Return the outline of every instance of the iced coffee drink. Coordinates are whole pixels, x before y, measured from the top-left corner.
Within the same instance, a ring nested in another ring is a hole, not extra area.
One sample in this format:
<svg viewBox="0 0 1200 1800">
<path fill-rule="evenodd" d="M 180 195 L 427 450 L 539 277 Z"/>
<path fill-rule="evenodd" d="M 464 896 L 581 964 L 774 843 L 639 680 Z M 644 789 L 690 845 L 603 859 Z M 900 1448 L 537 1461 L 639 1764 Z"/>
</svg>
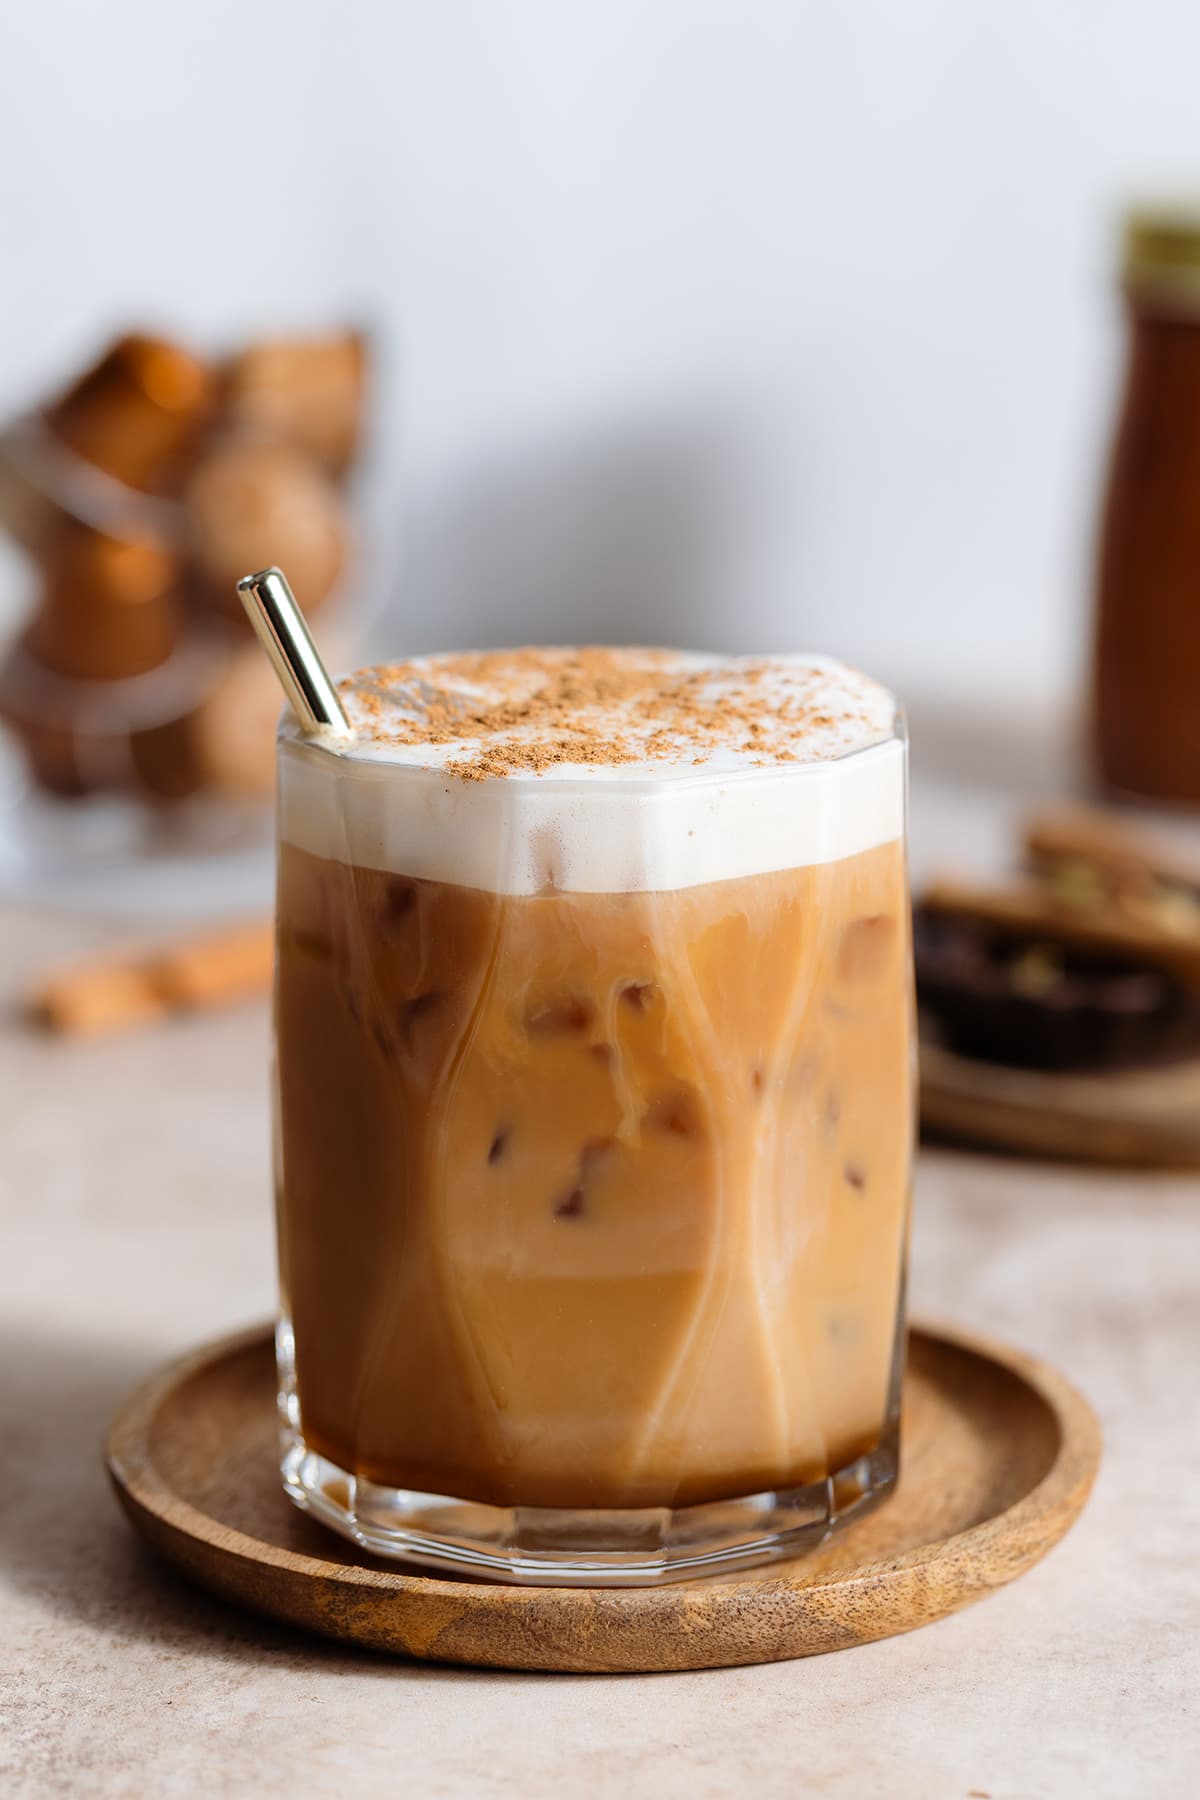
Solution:
<svg viewBox="0 0 1200 1800">
<path fill-rule="evenodd" d="M 448 656 L 365 670 L 339 685 L 355 737 L 336 749 L 281 730 L 277 1009 L 279 1226 L 286 1484 L 294 1499 L 371 1549 L 438 1566 L 538 1581 L 657 1581 L 792 1552 L 886 1491 L 894 1476 L 913 1104 L 910 942 L 904 844 L 905 753 L 890 695 L 862 675 L 820 658 L 730 659 L 599 648 Z"/>
</svg>

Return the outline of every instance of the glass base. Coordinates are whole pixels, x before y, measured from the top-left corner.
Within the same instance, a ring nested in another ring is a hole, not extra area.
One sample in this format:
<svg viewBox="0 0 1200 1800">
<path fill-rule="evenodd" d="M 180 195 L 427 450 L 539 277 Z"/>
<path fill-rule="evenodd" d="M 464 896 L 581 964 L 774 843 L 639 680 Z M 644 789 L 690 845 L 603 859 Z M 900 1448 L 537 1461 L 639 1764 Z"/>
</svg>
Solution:
<svg viewBox="0 0 1200 1800">
<path fill-rule="evenodd" d="M 886 1442 L 835 1475 L 807 1486 L 676 1509 L 599 1510 L 501 1507 L 383 1486 L 350 1474 L 308 1448 L 299 1436 L 286 1444 L 281 1467 L 286 1492 L 299 1507 L 374 1555 L 396 1558 L 443 1572 L 538 1586 L 645 1586 L 725 1572 L 801 1554 L 887 1496 L 899 1472 L 894 1432 Z"/>
<path fill-rule="evenodd" d="M 800 1555 L 883 1500 L 895 1485 L 899 1464 L 899 1379 L 894 1380 L 888 1421 L 879 1445 L 835 1474 L 802 1487 L 760 1493 L 691 1506 L 623 1510 L 504 1507 L 381 1485 L 350 1473 L 314 1451 L 304 1441 L 294 1375 L 294 1350 L 290 1323 L 284 1317 L 277 1328 L 282 1477 L 286 1493 L 299 1508 L 374 1555 L 399 1559 L 438 1571 L 535 1586 L 647 1586 L 729 1571 Z"/>
<path fill-rule="evenodd" d="M 532 1586 L 651 1586 L 734 1571 L 802 1555 L 885 1500 L 898 1482 L 905 1310 L 902 1285 L 885 1424 L 877 1445 L 838 1471 L 806 1486 L 758 1493 L 679 1508 L 612 1509 L 507 1507 L 382 1485 L 354 1475 L 307 1446 L 296 1383 L 294 1334 L 286 1312 L 276 1325 L 281 1474 L 285 1491 L 296 1506 L 370 1553 L 446 1573 Z"/>
</svg>

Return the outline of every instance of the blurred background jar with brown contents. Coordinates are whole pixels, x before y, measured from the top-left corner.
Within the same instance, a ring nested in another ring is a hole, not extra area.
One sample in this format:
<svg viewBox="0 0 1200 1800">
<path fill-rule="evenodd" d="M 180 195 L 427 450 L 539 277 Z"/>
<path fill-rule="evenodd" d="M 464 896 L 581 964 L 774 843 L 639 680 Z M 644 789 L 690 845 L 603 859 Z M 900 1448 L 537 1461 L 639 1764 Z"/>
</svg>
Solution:
<svg viewBox="0 0 1200 1800">
<path fill-rule="evenodd" d="M 8 834 L 30 862 L 43 852 L 123 855 L 150 845 L 262 838 L 267 828 L 278 695 L 237 607 L 233 584 L 248 568 L 283 560 L 334 647 L 354 629 L 354 607 L 346 605 L 357 546 L 355 477 L 364 428 L 368 364 L 366 341 L 358 331 L 338 330 L 315 336 L 262 340 L 215 358 L 149 334 L 125 334 L 60 394 L 14 420 L 0 436 L 0 521 L 33 565 L 31 600 L 0 660 L 0 706 L 21 828 Z"/>
<path fill-rule="evenodd" d="M 1094 743 L 1101 780 L 1114 793 L 1167 802 L 1200 803 L 1200 206 L 1195 204 L 1140 209 L 1130 214 L 1125 231 L 1123 282 L 1129 334 L 1127 369 L 1102 526 L 1099 558 L 1093 706 Z"/>
</svg>

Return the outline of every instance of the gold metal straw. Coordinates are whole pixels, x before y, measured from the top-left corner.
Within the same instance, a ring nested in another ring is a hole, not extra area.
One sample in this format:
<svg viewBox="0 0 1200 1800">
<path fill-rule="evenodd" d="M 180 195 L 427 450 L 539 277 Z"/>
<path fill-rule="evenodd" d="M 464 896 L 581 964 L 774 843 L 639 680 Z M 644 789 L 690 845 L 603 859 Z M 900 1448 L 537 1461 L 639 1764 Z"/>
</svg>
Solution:
<svg viewBox="0 0 1200 1800">
<path fill-rule="evenodd" d="M 338 695 L 313 642 L 308 626 L 283 572 L 274 566 L 242 578 L 236 586 L 251 623 L 269 658 L 306 735 L 321 733 L 348 740 L 354 734 Z"/>
</svg>

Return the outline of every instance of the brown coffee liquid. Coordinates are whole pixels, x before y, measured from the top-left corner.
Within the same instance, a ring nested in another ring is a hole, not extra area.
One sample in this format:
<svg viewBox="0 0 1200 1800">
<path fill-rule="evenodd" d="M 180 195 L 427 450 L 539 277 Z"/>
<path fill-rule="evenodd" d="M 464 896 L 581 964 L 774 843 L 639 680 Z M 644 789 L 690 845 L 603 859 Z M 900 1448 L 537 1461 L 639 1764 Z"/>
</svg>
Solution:
<svg viewBox="0 0 1200 1800">
<path fill-rule="evenodd" d="M 280 1156 L 278 1213 L 284 1305 L 293 1323 L 303 1434 L 311 1449 L 373 1482 L 509 1506 L 622 1508 L 678 1505 L 809 1483 L 876 1445 L 886 1422 L 905 1247 L 913 1106 L 909 929 L 903 847 L 895 841 L 828 864 L 665 892 L 501 896 L 320 859 L 287 844 L 281 848 L 277 1004 Z"/>
</svg>

